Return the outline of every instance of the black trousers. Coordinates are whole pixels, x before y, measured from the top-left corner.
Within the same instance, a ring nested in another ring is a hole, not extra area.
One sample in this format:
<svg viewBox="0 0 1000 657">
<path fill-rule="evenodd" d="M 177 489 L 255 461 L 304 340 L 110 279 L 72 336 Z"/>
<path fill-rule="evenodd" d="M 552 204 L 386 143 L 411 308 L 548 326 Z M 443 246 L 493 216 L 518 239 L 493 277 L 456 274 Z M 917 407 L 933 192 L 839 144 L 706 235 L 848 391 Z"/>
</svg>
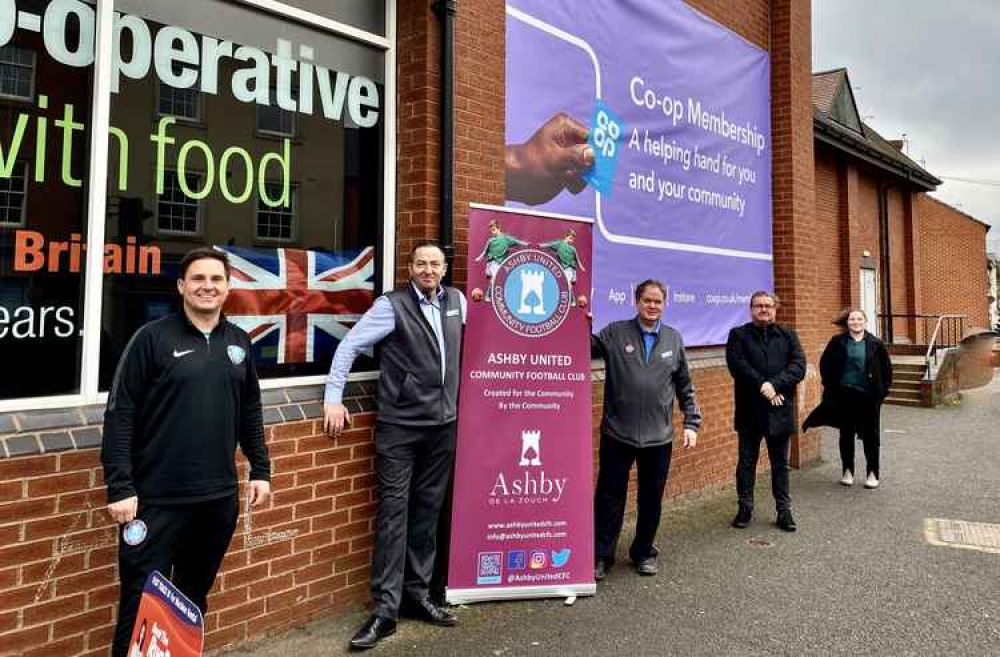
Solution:
<svg viewBox="0 0 1000 657">
<path fill-rule="evenodd" d="M 660 521 L 663 495 L 668 476 L 673 444 L 641 448 L 631 446 L 602 433 L 599 455 L 599 473 L 594 502 L 595 524 L 595 557 L 613 563 L 623 522 L 628 490 L 629 475 L 633 462 L 637 467 L 637 518 L 635 535 L 629 551 L 630 558 L 635 563 L 658 553 L 654 545 Z"/>
<path fill-rule="evenodd" d="M 145 522 L 149 533 L 140 545 L 132 546 L 125 543 L 119 529 L 119 552 L 120 600 L 118 618 L 112 646 L 112 657 L 126 657 L 145 581 L 152 570 L 158 570 L 199 607 L 204 615 L 207 609 L 206 597 L 214 582 L 218 569 L 227 550 L 234 532 L 239 512 L 239 501 L 236 494 L 219 499 L 190 504 L 164 505 L 145 505 L 140 502 L 137 517 Z"/>
<path fill-rule="evenodd" d="M 372 561 L 371 589 L 376 615 L 396 620 L 404 594 L 412 600 L 429 596 L 429 584 L 434 568 L 438 519 L 446 491 L 454 456 L 456 423 L 423 427 L 413 427 L 377 422 L 375 430 L 375 467 L 378 501 L 375 523 L 375 538 Z"/>
<path fill-rule="evenodd" d="M 739 506 L 754 509 L 754 490 L 756 478 L 756 471 L 762 436 L 766 442 L 771 468 L 771 485 L 777 511 L 790 509 L 791 505 L 789 490 L 789 459 L 790 435 L 766 436 L 745 432 L 738 432 L 738 462 L 736 472 L 736 481 Z"/>
<path fill-rule="evenodd" d="M 880 438 L 880 403 L 875 396 L 843 386 L 839 392 L 839 407 L 841 414 L 841 422 L 839 446 L 843 470 L 855 471 L 855 438 L 862 440 L 866 464 L 866 473 L 872 473 L 879 478 Z"/>
</svg>

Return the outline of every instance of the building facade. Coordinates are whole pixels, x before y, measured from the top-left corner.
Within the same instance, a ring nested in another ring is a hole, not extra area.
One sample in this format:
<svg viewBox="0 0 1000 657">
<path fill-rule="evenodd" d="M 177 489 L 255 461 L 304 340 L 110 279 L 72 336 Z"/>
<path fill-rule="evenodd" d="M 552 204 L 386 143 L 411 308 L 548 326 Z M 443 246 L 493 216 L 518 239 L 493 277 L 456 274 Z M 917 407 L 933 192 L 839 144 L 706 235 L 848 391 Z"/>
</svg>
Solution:
<svg viewBox="0 0 1000 657">
<path fill-rule="evenodd" d="M 112 631 L 117 597 L 115 528 L 107 517 L 98 454 L 105 394 L 121 351 L 138 325 L 172 309 L 176 264 L 187 249 L 207 245 L 226 250 L 237 264 L 236 299 L 258 344 L 275 498 L 268 509 L 243 517 L 208 604 L 207 649 L 216 650 L 360 605 L 366 600 L 375 508 L 372 433 L 377 363 L 361 359 L 345 396 L 356 420 L 335 443 L 320 431 L 322 378 L 337 340 L 379 293 L 406 279 L 406 254 L 418 241 L 443 238 L 453 249 L 453 282 L 463 285 L 468 268 L 468 203 L 504 204 L 505 7 L 494 0 L 431 3 L 399 0 L 328 3 L 315 0 L 193 0 L 181 4 L 143 1 L 7 0 L 0 2 L 0 303 L 0 446 L 0 645 L 16 654 L 105 654 Z M 976 259 L 983 283 L 965 269 L 983 246 L 983 225 L 925 196 L 937 179 L 865 142 L 867 133 L 823 135 L 810 64 L 810 3 L 787 0 L 691 0 L 690 6 L 770 54 L 774 281 L 782 303 L 778 319 L 798 330 L 811 365 L 800 393 L 800 414 L 819 401 L 818 359 L 840 307 L 865 303 L 864 290 L 873 284 L 876 315 L 975 312 L 975 294 L 986 322 L 984 254 Z M 730 483 L 736 463 L 731 384 L 720 346 L 708 346 L 689 355 L 705 421 L 697 450 L 676 455 L 668 495 L 674 496 Z M 813 431 L 793 438 L 793 464 L 802 468 L 819 457 L 819 434 Z M 903 318 L 890 320 L 895 335 L 917 342 L 920 338 Z M 601 369 L 595 367 L 594 427 L 601 415 Z M 317 308 L 333 308 L 322 322 L 308 319 Z"/>
</svg>

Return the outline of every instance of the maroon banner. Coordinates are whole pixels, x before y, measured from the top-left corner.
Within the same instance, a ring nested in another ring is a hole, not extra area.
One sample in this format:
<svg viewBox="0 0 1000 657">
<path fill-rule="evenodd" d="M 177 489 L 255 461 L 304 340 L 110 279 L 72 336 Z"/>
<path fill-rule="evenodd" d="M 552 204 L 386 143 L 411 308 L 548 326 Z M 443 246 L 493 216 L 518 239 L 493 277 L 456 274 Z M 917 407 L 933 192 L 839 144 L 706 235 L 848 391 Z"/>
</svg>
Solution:
<svg viewBox="0 0 1000 657">
<path fill-rule="evenodd" d="M 588 308 L 591 285 L 591 225 L 588 220 L 472 204 L 470 211 L 469 305 L 465 335 L 459 410 L 458 439 L 447 601 L 457 603 L 502 599 L 594 594 L 593 559 L 591 396 Z"/>
</svg>

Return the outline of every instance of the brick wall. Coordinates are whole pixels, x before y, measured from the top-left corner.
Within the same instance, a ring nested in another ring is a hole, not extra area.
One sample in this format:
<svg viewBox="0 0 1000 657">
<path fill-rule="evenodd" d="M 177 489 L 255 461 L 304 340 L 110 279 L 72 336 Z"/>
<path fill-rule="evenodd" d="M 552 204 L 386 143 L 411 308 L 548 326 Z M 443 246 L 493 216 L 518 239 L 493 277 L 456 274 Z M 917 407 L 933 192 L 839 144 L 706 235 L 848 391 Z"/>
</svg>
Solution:
<svg viewBox="0 0 1000 657">
<path fill-rule="evenodd" d="M 988 226 L 925 194 L 919 194 L 914 205 L 914 211 L 918 218 L 919 269 L 917 275 L 922 289 L 921 300 L 922 312 L 930 314 L 965 314 L 969 316 L 969 327 L 987 328 L 989 322 L 987 297 L 986 248 L 985 236 Z"/>
</svg>

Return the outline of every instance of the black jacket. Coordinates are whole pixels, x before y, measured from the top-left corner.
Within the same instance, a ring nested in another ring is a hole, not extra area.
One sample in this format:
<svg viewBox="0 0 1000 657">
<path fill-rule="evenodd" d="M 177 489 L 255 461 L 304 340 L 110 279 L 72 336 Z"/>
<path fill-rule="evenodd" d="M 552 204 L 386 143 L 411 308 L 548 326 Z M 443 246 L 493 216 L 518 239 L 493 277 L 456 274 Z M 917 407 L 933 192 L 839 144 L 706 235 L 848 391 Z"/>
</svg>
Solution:
<svg viewBox="0 0 1000 657">
<path fill-rule="evenodd" d="M 882 341 L 866 331 L 864 337 L 866 351 L 865 368 L 865 376 L 869 388 L 877 397 L 880 402 L 888 395 L 892 380 L 892 365 L 887 349 Z M 846 332 L 831 338 L 821 357 L 820 364 L 820 372 L 825 396 L 839 389 L 847 357 L 847 344 L 851 337 Z"/>
<path fill-rule="evenodd" d="M 181 312 L 147 323 L 134 334 L 121 358 L 108 398 L 101 455 L 110 503 L 137 495 L 142 503 L 185 503 L 215 499 L 237 493 L 237 483 L 234 453 L 238 442 L 249 462 L 251 480 L 270 480 L 270 464 L 263 431 L 260 389 L 252 357 L 251 342 L 247 333 L 223 318 L 207 339 Z"/>
<path fill-rule="evenodd" d="M 752 322 L 731 329 L 726 346 L 726 364 L 734 380 L 735 396 L 735 427 L 738 432 L 760 435 L 787 435 L 795 431 L 795 398 L 796 386 L 805 377 L 806 359 L 795 331 L 776 324 L 758 328 Z M 760 386 L 768 381 L 784 398 L 782 406 L 774 406 L 760 393 Z"/>
<path fill-rule="evenodd" d="M 839 427 L 842 414 L 839 406 L 840 400 L 841 380 L 847 358 L 847 341 L 851 339 L 848 332 L 832 336 L 820 359 L 820 371 L 823 388 L 823 397 L 820 405 L 811 412 L 803 424 L 803 431 L 813 427 L 824 426 Z M 892 380 L 892 367 L 890 357 L 883 341 L 867 332 L 864 336 L 865 348 L 865 377 L 870 391 L 875 397 L 877 404 L 881 404 L 888 394 Z"/>
<path fill-rule="evenodd" d="M 611 323 L 591 339 L 592 354 L 604 358 L 606 368 L 605 389 L 601 432 L 627 444 L 637 447 L 649 447 L 662 445 L 673 442 L 674 432 L 671 420 L 675 396 L 682 411 L 684 427 L 697 431 L 702 421 L 687 363 L 683 342 L 679 332 L 663 323 L 652 348 L 649 362 L 645 362 L 644 341 L 636 318 Z"/>
</svg>

